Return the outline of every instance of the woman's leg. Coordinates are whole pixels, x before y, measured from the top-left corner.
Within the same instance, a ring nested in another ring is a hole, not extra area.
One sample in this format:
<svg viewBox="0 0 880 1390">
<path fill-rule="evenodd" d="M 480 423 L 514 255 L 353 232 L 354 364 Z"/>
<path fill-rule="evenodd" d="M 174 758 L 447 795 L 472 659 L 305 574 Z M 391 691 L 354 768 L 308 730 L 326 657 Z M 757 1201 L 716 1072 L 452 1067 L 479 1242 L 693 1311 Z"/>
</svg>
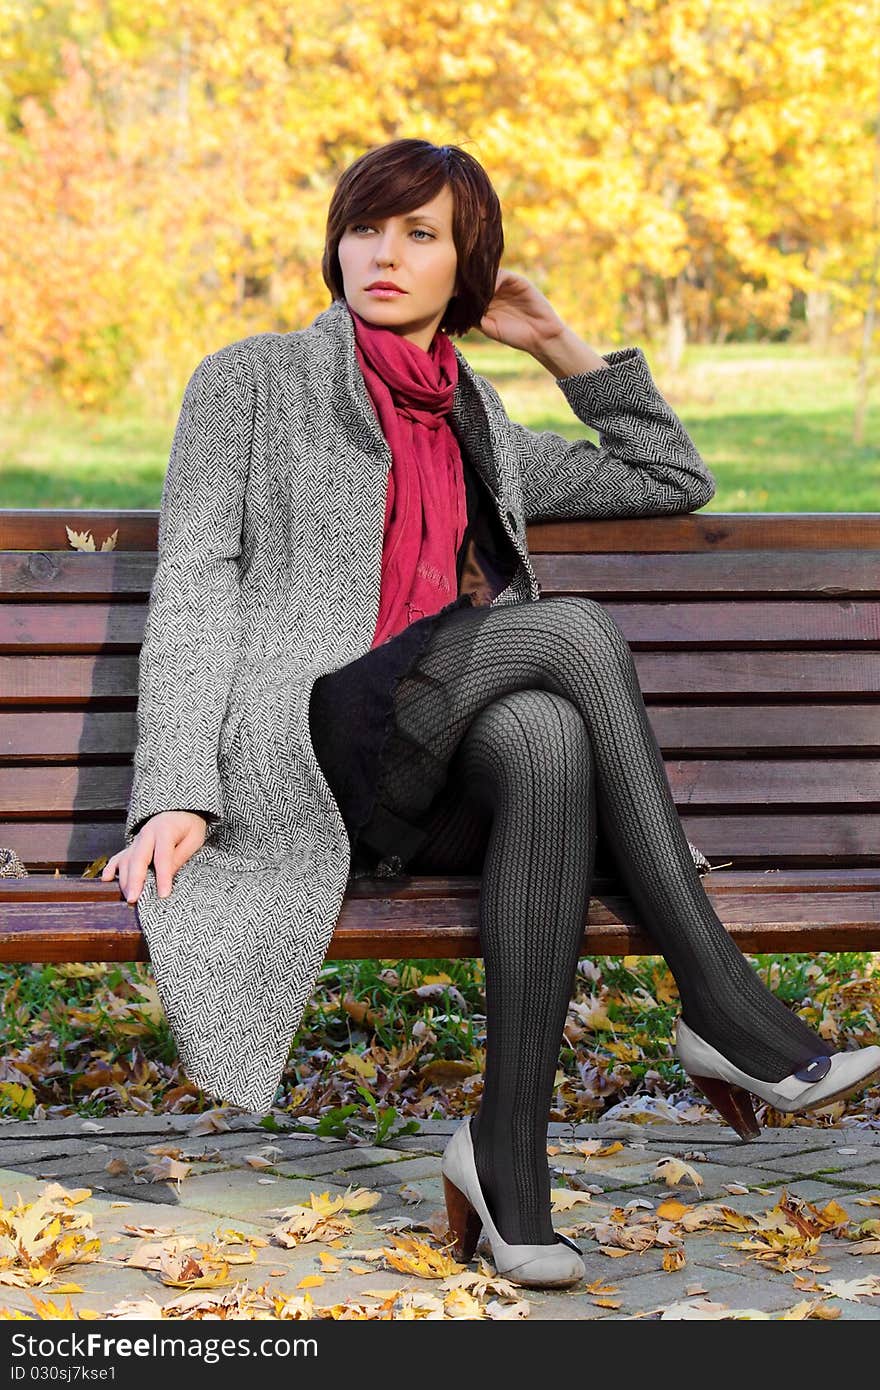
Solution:
<svg viewBox="0 0 880 1390">
<path fill-rule="evenodd" d="M 522 690 L 489 703 L 471 722 L 450 764 L 449 792 L 429 822 L 429 842 L 410 863 L 411 872 L 480 872 L 479 928 L 486 975 L 487 1044 L 480 1112 L 470 1120 L 477 1174 L 495 1223 L 508 1243 L 551 1244 L 555 1241 L 550 1212 L 550 1184 L 546 1150 L 548 1118 L 567 1009 L 572 992 L 589 899 L 596 842 L 595 783 L 589 739 L 581 717 L 568 701 L 544 690 Z"/>
<path fill-rule="evenodd" d="M 715 913 L 698 875 L 673 801 L 660 750 L 650 724 L 628 644 L 611 615 L 597 601 L 562 595 L 529 604 L 458 610 L 438 626 L 412 674 L 403 677 L 394 695 L 398 731 L 391 734 L 383 800 L 417 811 L 477 714 L 494 701 L 517 690 L 542 689 L 560 695 L 577 709 L 589 735 L 595 769 L 598 815 L 622 881 L 634 902 L 641 922 L 666 958 L 678 986 L 684 1021 L 741 1069 L 757 1077 L 777 1081 L 816 1055 L 835 1050 L 765 988 Z M 547 851 L 541 842 L 528 855 L 538 860 Z"/>
</svg>

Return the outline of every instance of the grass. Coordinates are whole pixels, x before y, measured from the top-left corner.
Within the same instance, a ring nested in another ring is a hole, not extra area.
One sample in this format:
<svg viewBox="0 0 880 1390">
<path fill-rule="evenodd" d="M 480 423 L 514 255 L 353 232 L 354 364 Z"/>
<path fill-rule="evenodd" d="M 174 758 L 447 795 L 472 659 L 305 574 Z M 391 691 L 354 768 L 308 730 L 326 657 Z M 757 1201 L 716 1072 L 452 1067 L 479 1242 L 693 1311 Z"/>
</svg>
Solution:
<svg viewBox="0 0 880 1390">
<path fill-rule="evenodd" d="M 481 960 L 347 961 L 325 965 L 291 1052 L 279 1102 L 293 1117 L 335 1133 L 357 1128 L 383 1138 L 420 1119 L 462 1114 L 477 1107 L 485 1054 L 484 978 Z M 689 349 L 678 374 L 664 373 L 658 352 L 645 351 L 657 384 L 676 410 L 719 482 L 708 511 L 880 511 L 880 407 L 868 409 L 865 445 L 851 442 L 856 370 L 847 358 L 818 358 L 800 346 L 739 345 Z M 198 1109 L 209 1103 L 184 1077 L 148 965 L 77 964 L 0 967 L 5 1041 L 0 1087 L 0 1117 L 73 1112 L 86 1116 L 155 1109 Z M 691 1095 L 671 1049 L 678 994 L 662 957 L 582 959 L 560 1056 L 551 1119 L 593 1119 L 622 1099 L 644 1094 L 674 1099 Z M 175 419 L 157 419 L 134 407 L 94 420 L 46 407 L 35 413 L 20 408 L 0 419 L 4 507 L 156 508 Z M 770 988 L 824 1036 L 855 1046 L 880 1041 L 880 980 L 872 954 L 848 952 L 750 957 Z M 511 416 L 535 429 L 554 429 L 570 438 L 597 436 L 574 418 L 554 381 L 533 359 L 507 349 L 475 342 L 462 349 L 477 371 L 494 381 Z M 847 1113 L 876 1114 L 880 1101 L 875 1091 L 849 1103 Z"/>
<path fill-rule="evenodd" d="M 705 511 L 880 511 L 880 406 L 873 404 L 867 413 L 864 444 L 852 443 L 856 376 L 854 363 L 846 357 L 818 358 L 799 346 L 738 346 L 690 349 L 675 377 L 664 372 L 659 353 L 645 352 L 656 382 L 680 417 L 718 481 L 718 491 Z M 91 418 L 46 406 L 35 412 L 21 406 L 0 417 L 3 506 L 21 507 L 157 508 L 176 419 L 158 418 L 133 404 L 117 414 Z M 472 365 L 498 387 L 511 417 L 535 429 L 554 429 L 568 438 L 598 436 L 574 416 L 552 377 L 528 354 L 474 342 L 462 348 Z"/>
</svg>

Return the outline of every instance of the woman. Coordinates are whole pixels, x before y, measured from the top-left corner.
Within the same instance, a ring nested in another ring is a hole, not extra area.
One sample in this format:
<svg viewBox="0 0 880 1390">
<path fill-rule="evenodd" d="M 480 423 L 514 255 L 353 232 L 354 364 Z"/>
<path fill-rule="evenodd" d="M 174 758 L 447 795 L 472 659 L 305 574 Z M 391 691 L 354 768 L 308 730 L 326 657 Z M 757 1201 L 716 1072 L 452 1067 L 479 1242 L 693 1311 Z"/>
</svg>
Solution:
<svg viewBox="0 0 880 1390">
<path fill-rule="evenodd" d="M 334 302 L 307 331 L 257 335 L 205 359 L 187 389 L 162 498 L 158 564 L 141 655 L 139 738 L 124 849 L 104 869 L 138 905 L 160 992 L 189 1076 L 216 1094 L 265 1104 L 318 969 L 350 873 L 478 873 L 487 998 L 487 1061 L 479 1114 L 457 1127 L 441 1162 L 448 1210 L 460 1257 L 470 1259 L 483 1226 L 500 1272 L 527 1286 L 568 1285 L 584 1274 L 578 1248 L 552 1228 L 545 1128 L 564 1021 L 574 981 L 600 831 L 644 924 L 671 966 L 683 1003 L 676 1050 L 689 1075 L 744 1137 L 757 1133 L 748 1091 L 788 1111 L 822 1105 L 880 1073 L 880 1047 L 837 1054 L 763 986 L 712 909 L 676 812 L 626 640 L 602 605 L 575 597 L 539 598 L 523 535 L 534 516 L 645 515 L 696 510 L 713 496 L 714 479 L 654 383 L 639 348 L 598 355 L 560 320 L 545 297 L 523 277 L 499 269 L 503 243 L 499 202 L 482 167 L 462 149 L 402 139 L 363 155 L 341 177 L 330 205 L 323 271 Z M 493 388 L 470 369 L 448 336 L 474 327 L 544 364 L 600 446 L 514 425 Z M 307 910 L 323 912 L 317 931 L 301 926 Z M 348 854 L 331 837 L 342 826 Z"/>
</svg>

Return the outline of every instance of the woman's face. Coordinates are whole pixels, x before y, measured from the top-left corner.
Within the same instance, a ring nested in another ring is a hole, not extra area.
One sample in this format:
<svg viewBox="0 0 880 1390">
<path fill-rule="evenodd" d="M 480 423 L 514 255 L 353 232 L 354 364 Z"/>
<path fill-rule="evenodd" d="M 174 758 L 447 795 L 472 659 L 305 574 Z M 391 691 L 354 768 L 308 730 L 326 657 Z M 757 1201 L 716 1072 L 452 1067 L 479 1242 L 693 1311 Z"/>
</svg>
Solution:
<svg viewBox="0 0 880 1390">
<path fill-rule="evenodd" d="M 435 198 L 411 213 L 351 223 L 345 228 L 337 248 L 347 304 L 369 322 L 396 331 L 427 351 L 456 287 L 457 255 L 452 233 L 453 195 L 447 184 Z M 389 281 L 404 291 L 385 299 L 369 292 L 367 287 L 376 281 Z"/>
</svg>

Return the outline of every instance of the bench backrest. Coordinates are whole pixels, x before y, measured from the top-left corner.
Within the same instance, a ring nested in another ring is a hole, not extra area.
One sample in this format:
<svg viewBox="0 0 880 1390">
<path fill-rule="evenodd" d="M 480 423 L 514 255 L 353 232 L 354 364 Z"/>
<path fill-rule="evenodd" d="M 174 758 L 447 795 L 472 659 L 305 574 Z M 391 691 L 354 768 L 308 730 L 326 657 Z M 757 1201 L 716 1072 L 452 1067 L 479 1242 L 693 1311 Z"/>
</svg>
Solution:
<svg viewBox="0 0 880 1390">
<path fill-rule="evenodd" d="M 527 537 L 544 599 L 560 592 L 595 598 L 613 614 L 632 647 L 641 685 L 686 834 L 719 867 L 879 866 L 880 841 L 880 513 L 701 514 L 598 522 L 550 522 L 530 525 Z M 121 847 L 136 735 L 138 655 L 155 564 L 158 514 L 154 511 L 0 510 L 0 846 L 13 848 L 32 872 L 74 872 Z M 94 537 L 95 553 L 73 549 L 66 530 Z M 99 549 L 116 532 L 115 549 Z"/>
</svg>

